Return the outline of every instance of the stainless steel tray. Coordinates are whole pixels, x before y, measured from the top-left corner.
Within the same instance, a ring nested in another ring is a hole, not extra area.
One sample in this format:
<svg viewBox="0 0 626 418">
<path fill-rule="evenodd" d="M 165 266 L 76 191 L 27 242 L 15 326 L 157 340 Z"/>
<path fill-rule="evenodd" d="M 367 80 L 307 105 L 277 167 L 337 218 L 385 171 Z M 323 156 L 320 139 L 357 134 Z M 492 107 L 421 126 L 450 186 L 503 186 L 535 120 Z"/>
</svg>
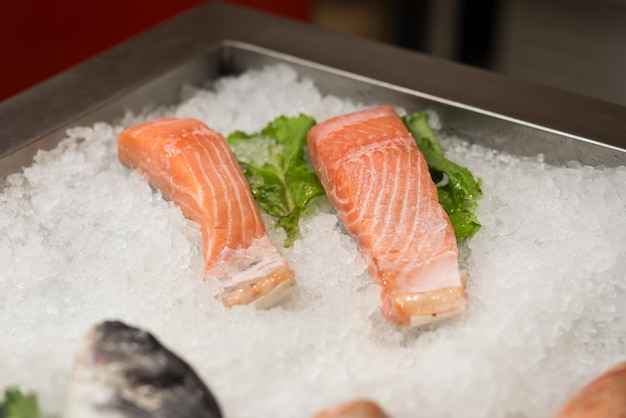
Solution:
<svg viewBox="0 0 626 418">
<path fill-rule="evenodd" d="M 544 154 L 547 161 L 558 162 L 576 160 L 584 164 L 614 166 L 626 164 L 626 108 L 586 97 L 457 64 L 414 52 L 326 31 L 296 22 L 220 3 L 207 3 L 0 104 L 0 179 L 28 164 L 37 150 L 51 148 L 62 138 L 67 127 L 92 124 L 97 121 L 112 121 L 128 110 L 138 110 L 146 106 L 176 102 L 183 84 L 204 84 L 219 76 L 238 73 L 248 68 L 270 63 L 286 62 L 296 67 L 300 74 L 312 78 L 323 92 L 367 103 L 389 103 L 402 106 L 411 111 L 427 107 L 439 112 L 445 130 L 484 145 L 522 155 Z"/>
</svg>

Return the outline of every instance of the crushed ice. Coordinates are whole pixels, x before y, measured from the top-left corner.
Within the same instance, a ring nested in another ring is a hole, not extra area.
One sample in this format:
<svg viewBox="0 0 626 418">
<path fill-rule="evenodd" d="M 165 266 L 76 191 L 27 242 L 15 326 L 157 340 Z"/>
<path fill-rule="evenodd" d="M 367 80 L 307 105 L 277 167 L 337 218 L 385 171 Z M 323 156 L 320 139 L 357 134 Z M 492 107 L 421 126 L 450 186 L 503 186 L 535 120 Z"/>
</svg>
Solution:
<svg viewBox="0 0 626 418">
<path fill-rule="evenodd" d="M 626 346 L 626 167 L 601 169 L 572 164 L 555 168 L 538 159 L 523 159 L 444 137 L 446 153 L 482 178 L 484 196 L 477 213 L 484 226 L 463 251 L 471 306 L 465 316 L 419 330 L 401 331 L 388 324 L 379 313 L 378 287 L 371 282 L 353 241 L 346 236 L 329 204 L 321 198 L 302 224 L 302 236 L 291 249 L 281 249 L 297 273 L 299 288 L 283 306 L 259 313 L 249 306 L 226 310 L 213 297 L 212 283 L 203 280 L 199 230 L 139 175 L 124 168 L 116 158 L 115 137 L 123 128 L 145 120 L 170 115 L 197 117 L 226 135 L 234 130 L 257 131 L 275 116 L 309 113 L 319 120 L 359 108 L 359 104 L 320 94 L 310 80 L 300 80 L 291 68 L 279 65 L 219 80 L 212 90 L 188 88 L 179 106 L 148 110 L 139 115 L 127 115 L 120 125 L 97 124 L 68 131 L 68 138 L 54 150 L 38 154 L 33 165 L 9 177 L 0 197 L 0 317 L 3 332 L 0 347 L 0 388 L 13 383 L 38 392 L 45 412 L 60 413 L 66 380 L 80 337 L 98 320 L 117 318 L 152 330 L 165 343 L 191 362 L 219 399 L 228 417 L 305 417 L 330 404 L 356 397 L 376 398 L 394 418 L 465 416 L 469 410 L 473 417 L 549 417 L 579 385 L 624 358 Z M 285 235 L 270 228 L 271 238 L 279 244 Z"/>
</svg>

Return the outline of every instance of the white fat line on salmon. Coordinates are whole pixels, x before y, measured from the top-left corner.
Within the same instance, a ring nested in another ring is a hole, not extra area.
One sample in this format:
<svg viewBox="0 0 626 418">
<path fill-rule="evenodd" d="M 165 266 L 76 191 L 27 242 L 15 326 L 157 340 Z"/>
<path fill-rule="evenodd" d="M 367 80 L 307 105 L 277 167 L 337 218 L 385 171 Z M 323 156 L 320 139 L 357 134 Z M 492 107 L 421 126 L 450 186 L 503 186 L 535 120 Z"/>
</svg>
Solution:
<svg viewBox="0 0 626 418">
<path fill-rule="evenodd" d="M 228 177 L 230 180 L 230 184 L 235 194 L 238 204 L 238 212 L 240 216 L 240 224 L 245 225 L 250 219 L 248 213 L 242 210 L 243 207 L 256 208 L 256 203 L 251 193 L 242 193 L 242 190 L 247 190 L 249 186 L 245 179 L 233 154 L 225 141 L 218 143 L 223 152 L 220 156 L 220 160 L 223 164 L 222 155 L 228 160 L 229 165 L 223 165 L 228 171 Z M 242 234 L 248 232 L 252 235 L 243 235 L 243 242 L 259 237 L 265 233 L 264 226 L 260 216 L 254 216 L 254 227 L 249 230 L 243 229 Z M 236 187 L 235 183 L 239 183 L 240 187 Z"/>
<path fill-rule="evenodd" d="M 234 206 L 229 199 L 225 199 L 225 203 L 228 208 L 228 211 L 239 218 L 240 224 L 244 224 L 249 220 L 241 209 L 241 205 L 245 202 L 248 207 L 252 207 L 255 204 L 251 195 L 242 196 L 240 192 L 240 188 L 235 185 L 239 177 L 237 171 L 237 166 L 234 159 L 228 157 L 226 153 L 230 152 L 226 146 L 220 142 L 214 146 L 221 148 L 222 153 L 210 153 L 207 145 L 202 148 L 202 152 L 206 160 L 211 161 L 211 164 L 201 164 L 202 159 L 199 153 L 195 156 L 202 176 L 213 192 L 215 189 L 211 181 L 212 178 L 217 178 L 223 189 L 233 196 L 238 204 Z M 215 240 L 211 240 L 207 242 L 207 254 L 211 254 L 220 249 L 214 247 Z M 251 233 L 257 236 L 261 233 L 258 220 L 255 216 L 255 228 Z M 231 226 L 232 221 L 226 225 L 227 234 L 230 238 L 232 234 Z M 217 206 L 214 205 L 214 219 L 217 219 Z M 245 242 L 253 237 L 244 236 L 243 241 Z M 215 174 L 213 176 L 208 173 L 210 172 Z M 206 266 L 210 269 L 212 266 Z M 224 170 L 223 174 L 220 170 Z"/>
<path fill-rule="evenodd" d="M 347 162 L 359 160 L 365 156 L 368 156 L 377 151 L 388 153 L 391 146 L 394 146 L 404 151 L 409 152 L 412 146 L 410 142 L 407 142 L 407 137 L 392 137 L 394 138 L 389 138 L 365 145 L 361 145 L 357 148 L 348 152 L 342 157 L 337 159 L 334 163 L 330 164 L 333 169 L 343 165 Z"/>
<path fill-rule="evenodd" d="M 205 272 L 211 263 L 215 249 L 215 239 L 210 239 L 213 237 L 206 231 L 204 231 L 203 240 L 205 263 Z M 207 168 L 202 163 L 202 159 L 200 153 L 193 154 L 200 174 L 204 181 L 204 185 L 209 189 L 212 196 L 217 196 L 216 187 L 210 179 L 206 172 Z M 198 201 L 199 205 L 198 207 L 210 207 L 211 209 L 212 219 L 216 219 L 219 215 L 217 205 L 208 205 L 204 206 L 204 200 Z M 207 161 L 211 161 L 211 156 L 206 147 L 202 147 L 203 156 Z M 198 219 L 203 219 L 203 214 L 198 213 Z M 204 219 L 205 227 L 206 228 L 210 227 L 209 226 Z"/>
<path fill-rule="evenodd" d="M 411 193 L 416 193 L 417 188 L 403 187 L 401 177 L 395 176 L 381 188 L 374 189 L 372 183 L 363 181 L 359 187 L 359 195 L 362 196 L 363 206 L 375 206 L 374 213 L 380 213 L 384 212 L 384 216 L 373 220 L 376 225 L 381 225 L 382 230 L 392 230 L 391 226 L 397 223 L 399 217 L 401 221 L 406 219 L 407 215 L 411 210 L 407 208 L 397 213 L 392 212 L 393 202 L 397 200 L 397 191 L 403 188 L 404 202 L 408 202 Z M 364 160 L 371 160 L 374 153 L 379 152 L 379 148 L 383 148 L 383 144 L 392 144 L 402 151 L 409 152 L 410 144 L 406 143 L 406 138 L 392 138 L 360 148 L 357 152 L 351 153 L 347 160 L 358 162 L 365 168 L 373 166 Z M 366 213 L 361 213 L 359 207 L 355 206 L 346 211 L 346 220 L 355 217 L 345 226 L 352 231 L 354 226 L 364 221 L 363 217 Z M 396 173 L 399 168 L 398 158 L 388 159 L 391 164 L 385 164 L 382 173 L 377 173 L 382 179 L 387 179 L 389 170 Z M 393 248 L 400 237 L 394 231 L 392 238 L 391 245 Z M 403 168 L 409 173 L 408 178 L 413 172 L 413 164 Z M 390 245 L 388 241 L 381 241 L 369 250 L 382 245 Z M 348 200 L 339 198 L 339 192 L 336 201 L 346 204 Z M 368 248 L 362 248 L 363 252 L 368 253 Z M 358 240 L 359 234 L 354 231 L 355 236 Z"/>
<path fill-rule="evenodd" d="M 411 238 L 417 237 L 417 233 L 420 228 L 422 221 L 421 217 L 414 217 L 411 225 L 411 229 L 408 235 Z M 421 184 L 422 175 L 422 171 L 423 165 L 418 163 L 414 166 L 417 170 L 415 177 L 417 183 L 415 186 L 415 190 L 421 190 L 422 187 L 427 187 L 427 185 Z M 416 193 L 416 199 L 415 208 L 420 208 L 422 203 L 422 193 Z M 409 246 L 413 244 L 413 239 L 409 239 L 405 243 L 401 249 L 402 253 L 408 251 Z M 417 157 L 423 159 L 422 154 Z"/>
<path fill-rule="evenodd" d="M 364 217 L 366 214 L 360 208 L 370 206 L 370 196 L 380 191 L 377 189 L 373 190 L 373 182 L 360 182 L 357 186 L 357 194 L 360 198 L 359 203 L 351 202 L 349 190 L 346 194 L 340 189 L 333 187 L 331 191 L 335 197 L 336 204 L 344 206 L 344 213 L 342 221 L 346 230 L 354 232 L 355 239 L 360 236 L 357 231 L 359 229 L 354 227 L 365 221 Z M 365 171 L 369 166 L 364 159 L 360 159 L 352 166 L 355 166 L 357 162 L 360 166 L 358 171 Z M 342 198 L 343 194 L 346 196 Z"/>
<path fill-rule="evenodd" d="M 219 146 L 222 141 L 217 141 L 215 147 L 220 149 L 222 152 L 210 152 L 207 146 L 202 147 L 201 151 L 203 152 L 204 158 L 210 164 L 202 164 L 203 159 L 199 155 L 196 157 L 198 161 L 198 168 L 202 174 L 206 183 L 213 185 L 213 181 L 217 180 L 219 185 L 216 189 L 232 195 L 234 187 L 231 172 L 228 177 L 222 174 L 230 168 L 227 164 L 232 161 L 224 161 L 222 157 L 223 152 L 230 152 L 223 147 Z M 226 206 L 226 211 L 230 216 L 226 225 L 227 237 L 232 235 L 231 225 L 235 218 L 238 218 L 240 222 L 244 221 L 242 215 L 239 211 L 239 205 L 233 205 L 232 199 L 222 199 L 220 202 Z M 218 204 L 213 205 L 215 217 L 212 220 L 214 229 L 219 227 L 214 222 L 220 223 L 218 208 Z M 215 247 L 215 238 L 210 243 L 210 251 L 207 255 L 221 250 Z M 227 238 L 224 245 L 228 245 L 229 241 Z M 212 255 L 205 259 L 213 259 Z M 205 267 L 211 268 L 207 264 Z M 215 194 L 212 198 L 216 198 Z"/>
<path fill-rule="evenodd" d="M 393 215 L 395 205 L 394 205 L 396 193 L 399 186 L 399 182 L 400 176 L 396 175 L 389 176 L 389 173 L 399 173 L 401 169 L 397 156 L 393 159 L 391 153 L 383 154 L 386 162 L 381 178 L 385 179 L 381 189 L 376 193 L 374 203 L 375 213 L 381 213 L 381 216 L 374 218 L 374 228 L 385 231 L 390 231 L 392 236 L 399 235 L 394 231 L 390 221 Z M 386 143 L 394 143 L 398 141 L 393 140 Z M 382 243 L 382 239 L 377 241 Z M 386 236 L 384 241 L 387 241 Z"/>
<path fill-rule="evenodd" d="M 317 142 L 320 143 L 328 139 L 330 133 L 344 128 L 347 126 L 358 124 L 360 122 L 366 121 L 388 115 L 387 109 L 377 109 L 370 111 L 364 118 L 364 115 L 360 113 L 356 113 L 345 115 L 332 121 L 326 121 L 323 126 L 317 126 Z"/>
<path fill-rule="evenodd" d="M 373 165 L 365 163 L 366 159 L 371 160 L 372 155 L 377 152 L 387 153 L 389 145 L 394 146 L 403 151 L 409 152 L 411 147 L 407 142 L 406 138 L 400 137 L 391 138 L 360 147 L 356 150 L 349 152 L 345 157 L 341 158 L 333 165 L 333 169 L 344 165 L 349 162 L 353 164 L 360 163 L 364 170 Z M 388 206 L 386 212 L 391 208 L 386 203 L 393 200 L 383 199 L 384 195 L 380 189 L 372 189 L 373 183 L 367 182 L 363 182 L 358 188 L 365 187 L 359 191 L 359 195 L 363 197 L 363 205 L 368 206 L 372 201 L 376 208 L 376 212 L 380 211 L 380 207 Z M 352 218 L 354 211 L 358 215 L 354 220 L 346 225 L 349 229 L 354 224 L 361 222 L 362 220 L 359 208 L 355 206 L 346 211 L 346 219 Z M 335 198 L 338 204 L 348 204 L 350 197 L 341 198 L 342 193 L 332 185 L 331 194 L 335 194 Z M 386 164 L 383 173 L 377 173 L 382 178 L 386 178 L 388 167 Z M 324 175 L 328 178 L 328 174 L 329 167 L 324 167 Z M 394 178 L 395 183 L 394 188 L 398 187 L 398 178 Z M 386 215 L 381 221 L 387 219 Z"/>
<path fill-rule="evenodd" d="M 229 229 L 228 232 L 229 239 L 225 242 L 227 246 L 234 236 L 234 232 L 232 228 L 233 224 L 245 225 L 247 220 L 246 212 L 241 209 L 244 204 L 241 194 L 241 189 L 246 190 L 248 186 L 238 172 L 238 165 L 225 141 L 220 141 L 216 146 L 220 147 L 221 153 L 216 153 L 217 161 L 215 166 L 215 170 L 220 179 L 225 185 L 225 189 L 230 196 L 234 197 L 234 201 L 230 199 L 225 199 L 228 203 L 230 212 L 233 214 L 233 218 L 228 224 Z M 248 240 L 245 234 L 245 227 L 242 231 L 242 239 L 244 243 Z M 235 217 L 238 217 L 238 222 L 235 221 Z M 219 173 L 223 169 L 223 174 Z"/>
<path fill-rule="evenodd" d="M 412 199 L 419 203 L 419 193 L 417 193 L 418 188 L 408 187 L 403 181 L 404 191 L 402 201 L 405 202 L 405 206 L 409 206 Z M 406 178 L 413 178 L 413 176 L 419 176 L 420 170 L 419 164 L 410 163 L 404 167 Z M 401 211 L 396 223 L 398 225 L 403 225 L 407 223 L 409 218 L 408 218 L 410 211 L 406 209 Z M 400 243 L 403 238 L 399 234 L 395 234 L 391 244 L 392 248 L 396 248 Z M 413 173 L 417 170 L 416 174 Z"/>
</svg>

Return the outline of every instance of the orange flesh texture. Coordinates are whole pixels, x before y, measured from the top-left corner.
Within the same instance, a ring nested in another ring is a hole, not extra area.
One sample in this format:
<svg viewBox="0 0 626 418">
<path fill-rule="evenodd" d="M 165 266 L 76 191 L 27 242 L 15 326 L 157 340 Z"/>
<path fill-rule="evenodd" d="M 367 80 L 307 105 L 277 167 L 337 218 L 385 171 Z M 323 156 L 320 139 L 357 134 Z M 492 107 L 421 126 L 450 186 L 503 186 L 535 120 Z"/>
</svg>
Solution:
<svg viewBox="0 0 626 418">
<path fill-rule="evenodd" d="M 161 192 L 165 198 L 170 200 L 180 207 L 185 217 L 199 223 L 203 237 L 205 272 L 209 271 L 219 258 L 225 248 L 237 249 L 249 247 L 253 240 L 267 235 L 260 214 L 243 174 L 222 135 L 214 131 L 198 120 L 187 118 L 169 118 L 150 122 L 133 127 L 123 132 L 118 139 L 118 153 L 121 163 L 139 170 L 147 175 L 150 184 Z"/>
<path fill-rule="evenodd" d="M 414 140 L 393 108 L 389 106 L 380 107 L 330 119 L 317 125 L 309 131 L 308 140 L 312 162 L 332 204 L 336 209 L 347 231 L 355 240 L 368 263 L 368 272 L 383 288 L 383 299 L 393 298 L 395 294 L 406 294 L 437 291 L 443 288 L 462 288 L 462 276 L 458 268 L 458 250 L 453 229 L 446 213 L 439 203 L 436 187 L 432 180 L 425 160 Z M 388 318 L 399 325 L 406 325 L 408 312 L 399 314 L 389 313 Z M 466 295 L 461 291 L 460 298 Z"/>
<path fill-rule="evenodd" d="M 334 407 L 320 412 L 312 418 L 387 418 L 387 416 L 375 402 L 367 400 L 357 400 Z"/>
<path fill-rule="evenodd" d="M 567 402 L 554 418 L 626 418 L 626 361 L 603 374 L 586 385 Z"/>
</svg>

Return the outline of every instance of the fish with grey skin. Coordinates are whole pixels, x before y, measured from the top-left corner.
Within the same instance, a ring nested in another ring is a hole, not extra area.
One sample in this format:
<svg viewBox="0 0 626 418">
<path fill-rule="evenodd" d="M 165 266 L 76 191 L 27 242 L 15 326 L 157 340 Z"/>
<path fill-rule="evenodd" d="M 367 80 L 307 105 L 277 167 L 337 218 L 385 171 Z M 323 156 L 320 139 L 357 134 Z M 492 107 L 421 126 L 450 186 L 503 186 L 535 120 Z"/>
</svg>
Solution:
<svg viewBox="0 0 626 418">
<path fill-rule="evenodd" d="M 105 321 L 93 327 L 85 339 L 83 345 L 76 358 L 66 393 L 63 418 L 222 418 L 222 413 L 213 395 L 194 370 L 183 360 L 166 348 L 150 333 L 118 321 Z"/>
</svg>

